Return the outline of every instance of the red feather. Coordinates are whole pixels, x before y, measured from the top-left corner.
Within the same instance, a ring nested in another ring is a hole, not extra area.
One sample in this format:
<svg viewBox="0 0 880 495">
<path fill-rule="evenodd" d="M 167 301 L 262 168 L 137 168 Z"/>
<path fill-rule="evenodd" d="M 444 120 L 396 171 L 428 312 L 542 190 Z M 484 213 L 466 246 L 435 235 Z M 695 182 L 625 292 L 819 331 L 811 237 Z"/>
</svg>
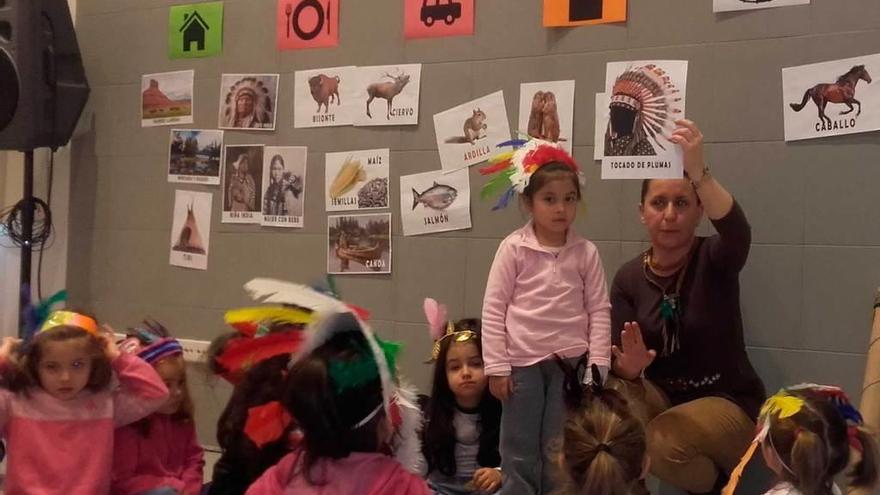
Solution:
<svg viewBox="0 0 880 495">
<path fill-rule="evenodd" d="M 258 448 L 262 448 L 264 445 L 280 439 L 285 430 L 292 420 L 290 414 L 284 409 L 279 401 L 272 401 L 263 405 L 252 407 L 248 409 L 248 415 L 244 429 L 245 434 L 254 442 Z"/>
<path fill-rule="evenodd" d="M 571 169 L 575 174 L 579 171 L 578 166 L 572 157 L 567 152 L 560 148 L 553 146 L 543 145 L 528 153 L 523 161 L 525 165 L 533 164 L 540 167 L 549 163 L 554 162 L 562 163 Z"/>
<path fill-rule="evenodd" d="M 232 383 L 236 383 L 244 372 L 255 364 L 272 357 L 283 354 L 291 354 L 297 351 L 304 341 L 304 332 L 300 330 L 272 333 L 259 338 L 235 338 L 229 341 L 222 352 L 216 359 L 217 363 L 227 372 L 222 376 Z"/>
<path fill-rule="evenodd" d="M 511 161 L 509 159 L 494 164 L 488 165 L 479 169 L 480 175 L 490 175 L 494 173 L 499 172 L 507 168 L 511 165 Z"/>
</svg>

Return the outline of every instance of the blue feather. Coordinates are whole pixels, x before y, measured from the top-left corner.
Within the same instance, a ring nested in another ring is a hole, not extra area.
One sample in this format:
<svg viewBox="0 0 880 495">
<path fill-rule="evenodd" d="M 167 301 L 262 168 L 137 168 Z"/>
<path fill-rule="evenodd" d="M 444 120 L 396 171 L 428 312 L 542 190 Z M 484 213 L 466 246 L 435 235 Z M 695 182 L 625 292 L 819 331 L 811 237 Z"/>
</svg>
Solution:
<svg viewBox="0 0 880 495">
<path fill-rule="evenodd" d="M 847 420 L 849 420 L 857 424 L 863 424 L 863 419 L 860 413 L 850 404 L 845 403 L 847 404 L 837 404 L 838 410 L 843 417 Z"/>
<path fill-rule="evenodd" d="M 21 316 L 23 324 L 23 338 L 26 342 L 34 335 L 39 324 L 35 307 L 32 302 L 30 287 L 28 284 L 23 284 L 21 288 L 21 303 L 22 305 Z"/>
<path fill-rule="evenodd" d="M 499 199 L 495 206 L 492 209 L 492 211 L 496 211 L 505 208 L 513 197 L 515 196 L 515 188 L 512 186 L 506 190 Z"/>
<path fill-rule="evenodd" d="M 511 146 L 517 148 L 524 146 L 528 141 L 523 139 L 512 139 L 501 143 L 496 146 L 499 147 L 504 147 Z"/>
</svg>

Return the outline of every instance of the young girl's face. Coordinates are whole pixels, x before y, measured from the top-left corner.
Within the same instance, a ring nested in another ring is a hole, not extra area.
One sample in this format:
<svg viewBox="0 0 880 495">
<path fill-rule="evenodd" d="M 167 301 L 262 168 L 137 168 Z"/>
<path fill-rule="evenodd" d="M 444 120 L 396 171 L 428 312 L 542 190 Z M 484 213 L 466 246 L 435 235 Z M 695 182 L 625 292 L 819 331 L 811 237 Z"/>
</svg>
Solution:
<svg viewBox="0 0 880 495">
<path fill-rule="evenodd" d="M 473 408 L 478 406 L 486 388 L 488 381 L 484 373 L 483 361 L 476 344 L 472 341 L 452 342 L 447 352 L 445 364 L 446 375 L 449 386 L 459 406 L 467 408 Z"/>
<path fill-rule="evenodd" d="M 89 352 L 88 339 L 84 338 L 75 338 L 59 341 L 47 340 L 41 344 L 41 356 L 38 365 L 38 376 L 41 387 L 53 397 L 64 401 L 73 399 L 88 384 L 92 368 L 92 357 Z"/>
<path fill-rule="evenodd" d="M 173 356 L 161 360 L 154 365 L 157 372 L 170 392 L 167 401 L 156 411 L 161 414 L 172 414 L 177 413 L 181 406 L 186 393 L 186 383 L 185 364 L 180 356 Z"/>
<path fill-rule="evenodd" d="M 564 236 L 575 219 L 578 200 L 578 193 L 574 183 L 569 177 L 561 177 L 549 181 L 534 193 L 528 205 L 537 233 L 555 237 L 560 235 Z"/>
</svg>

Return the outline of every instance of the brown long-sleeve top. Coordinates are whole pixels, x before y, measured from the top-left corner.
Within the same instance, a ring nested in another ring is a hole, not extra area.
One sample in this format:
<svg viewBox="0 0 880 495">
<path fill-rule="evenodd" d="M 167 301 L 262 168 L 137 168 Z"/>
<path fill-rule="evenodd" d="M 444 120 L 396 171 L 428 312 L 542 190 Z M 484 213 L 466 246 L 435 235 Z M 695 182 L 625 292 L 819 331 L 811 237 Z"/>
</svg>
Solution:
<svg viewBox="0 0 880 495">
<path fill-rule="evenodd" d="M 658 276 L 645 267 L 645 255 L 640 255 L 623 265 L 615 276 L 611 290 L 613 343 L 619 346 L 624 322 L 635 321 L 639 323 L 647 348 L 657 350 L 657 358 L 645 371 L 646 376 L 663 390 L 674 405 L 709 396 L 725 397 L 738 405 L 754 420 L 765 397 L 765 389 L 749 360 L 745 349 L 740 301 L 739 273 L 747 260 L 751 239 L 750 226 L 740 206 L 735 202 L 730 212 L 722 218 L 712 222 L 718 234 L 710 237 L 696 237 L 690 261 L 686 264 L 679 294 L 680 307 L 679 342 L 677 349 L 670 350 L 664 335 L 661 308 L 664 295 L 674 293 L 680 273 L 665 277 Z"/>
</svg>

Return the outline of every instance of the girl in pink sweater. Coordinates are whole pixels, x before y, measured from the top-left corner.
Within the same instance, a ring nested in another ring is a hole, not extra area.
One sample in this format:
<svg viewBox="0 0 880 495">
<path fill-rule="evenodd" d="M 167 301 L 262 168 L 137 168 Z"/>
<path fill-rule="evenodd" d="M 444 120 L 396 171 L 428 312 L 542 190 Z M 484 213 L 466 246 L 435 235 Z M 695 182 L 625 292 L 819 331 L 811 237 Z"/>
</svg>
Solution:
<svg viewBox="0 0 880 495">
<path fill-rule="evenodd" d="M 576 234 L 572 228 L 581 194 L 578 167 L 572 158 L 555 143 L 534 140 L 506 143 L 520 147 L 492 161 L 481 173 L 502 172 L 484 187 L 483 196 L 503 187 L 507 188 L 496 208 L 503 207 L 519 192 L 532 220 L 502 241 L 492 265 L 486 286 L 482 314 L 483 328 L 482 335 L 484 367 L 492 394 L 504 402 L 501 430 L 502 471 L 506 475 L 500 493 L 523 495 L 551 492 L 554 484 L 547 452 L 551 441 L 559 436 L 564 419 L 563 394 L 563 374 L 554 360 L 554 356 L 573 360 L 587 353 L 589 365 L 597 364 L 604 380 L 611 363 L 610 304 L 604 272 L 596 246 Z"/>
<path fill-rule="evenodd" d="M 163 404 L 169 393 L 154 369 L 137 357 L 120 353 L 112 338 L 112 329 L 100 330 L 94 318 L 70 311 L 53 312 L 36 334 L 18 347 L 15 339 L 7 338 L 0 347 L 0 366 L 7 372 L 9 389 L 0 390 L 0 429 L 8 442 L 8 458 L 4 492 L 8 495 L 100 495 L 109 493 L 113 452 L 113 428 L 142 419 Z"/>
<path fill-rule="evenodd" d="M 193 405 L 189 395 L 186 378 L 186 365 L 183 358 L 181 344 L 175 339 L 170 337 L 168 331 L 158 322 L 145 321 L 120 346 L 124 352 L 136 355 L 153 366 L 169 390 L 168 399 L 155 413 L 133 424 L 116 430 L 112 487 L 114 495 L 169 494 L 198 495 L 202 489 L 204 457 L 202 449 L 197 438 L 193 417 Z"/>
</svg>

